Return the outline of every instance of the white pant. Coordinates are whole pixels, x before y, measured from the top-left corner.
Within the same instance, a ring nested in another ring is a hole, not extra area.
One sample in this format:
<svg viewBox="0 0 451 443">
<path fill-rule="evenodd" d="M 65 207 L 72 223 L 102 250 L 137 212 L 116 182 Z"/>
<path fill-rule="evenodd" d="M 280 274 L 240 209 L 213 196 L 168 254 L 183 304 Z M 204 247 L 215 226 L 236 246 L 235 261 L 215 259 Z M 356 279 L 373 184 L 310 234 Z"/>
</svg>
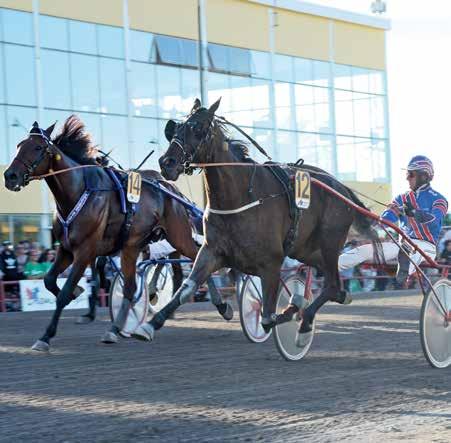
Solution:
<svg viewBox="0 0 451 443">
<path fill-rule="evenodd" d="M 366 244 L 350 250 L 340 255 L 338 263 L 339 271 L 345 270 L 351 268 L 364 262 L 373 262 L 373 244 Z M 392 241 L 382 242 L 382 244 L 385 260 L 387 262 L 393 261 L 397 262 L 397 259 L 399 251 L 399 246 Z M 436 253 L 436 246 L 423 240 L 411 239 L 424 253 L 433 259 L 435 259 Z M 413 262 L 418 265 L 425 260 L 420 253 L 416 252 L 410 256 L 410 257 Z M 414 265 L 410 262 L 409 271 L 409 275 L 415 271 Z"/>
</svg>

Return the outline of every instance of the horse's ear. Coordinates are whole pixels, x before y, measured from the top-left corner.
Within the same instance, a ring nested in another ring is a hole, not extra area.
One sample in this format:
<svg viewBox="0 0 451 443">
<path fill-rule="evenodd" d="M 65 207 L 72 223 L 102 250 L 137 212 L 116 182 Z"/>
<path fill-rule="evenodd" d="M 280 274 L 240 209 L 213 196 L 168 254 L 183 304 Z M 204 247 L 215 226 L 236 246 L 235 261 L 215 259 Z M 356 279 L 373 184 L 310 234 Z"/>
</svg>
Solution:
<svg viewBox="0 0 451 443">
<path fill-rule="evenodd" d="M 57 122 L 55 120 L 55 123 L 54 123 L 45 130 L 46 135 L 50 138 L 53 131 L 55 127 Z"/>
<path fill-rule="evenodd" d="M 221 98 L 221 96 L 216 102 L 212 104 L 208 110 L 208 111 L 210 115 L 214 115 L 218 108 L 220 104 Z"/>
<path fill-rule="evenodd" d="M 32 128 L 39 128 L 39 125 L 37 121 L 35 121 L 32 126 Z"/>
<path fill-rule="evenodd" d="M 198 110 L 201 106 L 201 102 L 199 98 L 196 98 L 194 102 L 194 103 L 193 107 L 191 111 L 192 113 Z"/>
<path fill-rule="evenodd" d="M 169 142 L 171 141 L 174 135 L 176 126 L 176 122 L 173 120 L 169 120 L 166 125 L 164 130 L 165 134 L 166 137 Z"/>
</svg>

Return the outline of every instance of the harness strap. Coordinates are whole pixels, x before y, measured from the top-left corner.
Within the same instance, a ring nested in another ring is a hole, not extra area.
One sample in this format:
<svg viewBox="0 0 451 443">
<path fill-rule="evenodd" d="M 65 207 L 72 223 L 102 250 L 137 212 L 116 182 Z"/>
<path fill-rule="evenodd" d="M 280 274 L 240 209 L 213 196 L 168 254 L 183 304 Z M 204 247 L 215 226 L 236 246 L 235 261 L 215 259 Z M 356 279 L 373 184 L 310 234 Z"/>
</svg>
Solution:
<svg viewBox="0 0 451 443">
<path fill-rule="evenodd" d="M 235 209 L 231 210 L 223 210 L 213 209 L 209 207 L 206 208 L 206 212 L 212 213 L 214 214 L 225 215 L 236 214 L 247 210 L 253 207 L 263 204 L 264 200 L 263 199 L 259 199 L 259 200 L 253 202 Z"/>
</svg>

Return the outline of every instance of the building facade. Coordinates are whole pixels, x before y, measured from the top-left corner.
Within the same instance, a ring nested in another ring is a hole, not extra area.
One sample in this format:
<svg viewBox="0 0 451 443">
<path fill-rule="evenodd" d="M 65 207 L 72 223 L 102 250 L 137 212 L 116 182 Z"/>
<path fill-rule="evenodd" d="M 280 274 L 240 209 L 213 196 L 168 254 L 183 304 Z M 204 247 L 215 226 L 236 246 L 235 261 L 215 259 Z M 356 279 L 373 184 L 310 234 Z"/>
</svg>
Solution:
<svg viewBox="0 0 451 443">
<path fill-rule="evenodd" d="M 0 144 L 4 147 L 0 152 L 1 173 L 14 155 L 17 143 L 25 137 L 27 130 L 36 119 L 44 128 L 57 120 L 61 125 L 71 113 L 79 114 L 96 142 L 124 168 L 137 166 L 150 150 L 156 150 L 145 167 L 158 169 L 157 159 L 167 146 L 163 130 L 168 118 L 181 119 L 191 110 L 194 99 L 202 95 L 211 103 L 222 96 L 219 113 L 241 127 L 259 142 L 276 161 L 286 162 L 304 158 L 305 162 L 325 169 L 352 186 L 383 201 L 390 199 L 390 159 L 385 52 L 385 34 L 389 26 L 388 20 L 355 14 L 292 0 L 131 0 L 0 0 Z M 53 204 L 45 185 L 34 183 L 19 193 L 0 190 L 0 239 L 18 240 L 26 238 L 48 242 Z M 203 205 L 202 177 L 182 178 L 179 184 L 188 196 Z"/>
</svg>

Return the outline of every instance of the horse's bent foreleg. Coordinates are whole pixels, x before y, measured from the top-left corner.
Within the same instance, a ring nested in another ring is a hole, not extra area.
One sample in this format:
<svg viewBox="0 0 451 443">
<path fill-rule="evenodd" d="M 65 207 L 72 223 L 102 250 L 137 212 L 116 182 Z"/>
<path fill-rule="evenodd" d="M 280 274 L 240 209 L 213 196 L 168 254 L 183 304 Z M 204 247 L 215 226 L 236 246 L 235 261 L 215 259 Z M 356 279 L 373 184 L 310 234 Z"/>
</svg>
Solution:
<svg viewBox="0 0 451 443">
<path fill-rule="evenodd" d="M 60 274 L 72 263 L 73 259 L 72 254 L 64 249 L 60 246 L 57 251 L 56 257 L 54 262 L 47 273 L 44 278 L 44 284 L 47 290 L 57 297 L 60 291 L 59 287 L 57 285 L 57 279 Z"/>
<path fill-rule="evenodd" d="M 69 275 L 63 287 L 59 293 L 56 300 L 56 308 L 53 314 L 51 321 L 46 330 L 45 334 L 33 345 L 32 349 L 40 351 L 48 351 L 50 347 L 49 345 L 50 341 L 56 334 L 58 324 L 61 313 L 65 306 L 66 306 L 73 300 L 75 291 L 78 283 L 91 259 L 89 256 L 87 259 L 85 254 L 80 253 L 75 256 L 73 266 Z"/>
<path fill-rule="evenodd" d="M 153 336 L 154 331 L 161 328 L 169 317 L 180 305 L 188 302 L 202 283 L 205 282 L 210 275 L 222 266 L 222 260 L 214 254 L 214 252 L 205 245 L 200 250 L 190 274 L 176 293 L 173 298 L 164 308 L 154 315 L 151 321 L 141 326 L 135 332 L 134 336 L 137 338 L 151 340 Z"/>
</svg>

